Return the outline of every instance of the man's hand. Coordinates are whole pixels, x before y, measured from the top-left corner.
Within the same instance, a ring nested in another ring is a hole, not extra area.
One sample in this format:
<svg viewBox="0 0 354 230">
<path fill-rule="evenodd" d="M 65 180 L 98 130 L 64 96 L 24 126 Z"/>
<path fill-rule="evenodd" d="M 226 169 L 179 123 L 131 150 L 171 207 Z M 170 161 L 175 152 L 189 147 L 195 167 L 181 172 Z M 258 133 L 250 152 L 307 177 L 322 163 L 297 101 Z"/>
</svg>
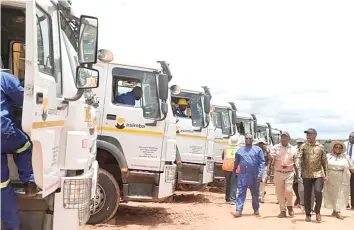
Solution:
<svg viewBox="0 0 354 230">
<path fill-rule="evenodd" d="M 260 176 L 258 176 L 258 182 L 262 182 L 262 177 Z"/>
<path fill-rule="evenodd" d="M 269 166 L 267 170 L 267 175 L 270 176 L 271 172 L 271 170 Z"/>
<path fill-rule="evenodd" d="M 326 175 L 323 179 L 324 183 L 328 183 L 328 177 Z"/>
</svg>

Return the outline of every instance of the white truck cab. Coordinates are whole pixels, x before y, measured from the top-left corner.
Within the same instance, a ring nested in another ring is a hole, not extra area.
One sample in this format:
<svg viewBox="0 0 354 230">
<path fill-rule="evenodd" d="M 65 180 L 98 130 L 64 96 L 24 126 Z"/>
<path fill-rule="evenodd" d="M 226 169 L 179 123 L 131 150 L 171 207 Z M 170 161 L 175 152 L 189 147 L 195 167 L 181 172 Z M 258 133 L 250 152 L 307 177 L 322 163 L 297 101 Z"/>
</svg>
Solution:
<svg viewBox="0 0 354 230">
<path fill-rule="evenodd" d="M 214 170 L 214 177 L 212 185 L 219 186 L 223 186 L 225 177 L 222 168 L 223 161 L 222 160 L 222 153 L 225 148 L 229 145 L 229 138 L 235 135 L 239 135 L 237 130 L 236 123 L 236 107 L 233 102 L 229 102 L 229 105 L 213 105 L 211 115 L 212 119 L 215 129 L 215 133 L 214 156 L 215 161 Z"/>
<path fill-rule="evenodd" d="M 95 208 L 92 212 L 88 223 L 95 224 L 108 221 L 114 216 L 119 206 L 120 200 L 127 201 L 157 201 L 165 198 L 173 194 L 175 186 L 176 167 L 175 163 L 176 155 L 176 123 L 170 104 L 170 96 L 169 83 L 172 78 L 168 65 L 164 61 L 160 62 L 162 71 L 156 65 L 152 68 L 120 64 L 113 61 L 113 54 L 107 50 L 100 50 L 99 61 L 94 67 L 99 70 L 101 77 L 99 83 L 100 87 L 95 92 L 101 102 L 97 110 L 98 124 L 98 132 L 97 159 L 100 167 L 95 200 Z M 140 88 L 141 97 L 134 98 L 136 88 Z"/>
<path fill-rule="evenodd" d="M 214 161 L 213 157 L 214 145 L 214 133 L 215 129 L 213 124 L 210 120 L 210 107 L 211 93 L 207 87 L 202 87 L 205 91 L 197 91 L 182 89 L 178 95 L 172 95 L 172 107 L 177 120 L 177 155 L 181 162 L 178 166 L 178 185 L 181 190 L 198 190 L 204 187 L 213 180 Z M 183 111 L 184 115 L 183 117 L 177 117 L 175 112 L 178 108 L 178 100 L 183 100 L 187 102 L 187 107 L 186 111 Z"/>
<path fill-rule="evenodd" d="M 252 134 L 253 137 L 255 137 L 255 128 L 256 126 L 254 117 L 250 114 L 242 113 L 237 111 L 236 114 L 236 122 L 237 130 L 239 134 L 240 139 L 239 141 L 241 145 L 245 145 L 245 135 L 248 134 Z"/>
<path fill-rule="evenodd" d="M 97 132 L 95 122 L 95 112 L 96 100 L 91 91 L 98 86 L 99 72 L 91 67 L 97 61 L 98 22 L 97 18 L 88 16 L 74 17 L 69 2 L 44 0 L 19 0 L 13 1 L 1 0 L 1 50 L 2 68 L 18 77 L 24 86 L 24 100 L 23 107 L 14 109 L 17 128 L 22 129 L 29 137 L 33 145 L 32 164 L 34 172 L 35 182 L 40 191 L 35 197 L 28 197 L 23 195 L 23 186 L 18 178 L 17 169 L 13 161 L 12 153 L 8 154 L 11 182 L 18 196 L 19 208 L 21 219 L 20 230 L 75 230 L 86 223 L 90 215 L 90 208 L 96 185 L 98 166 L 96 159 L 96 146 Z"/>
</svg>

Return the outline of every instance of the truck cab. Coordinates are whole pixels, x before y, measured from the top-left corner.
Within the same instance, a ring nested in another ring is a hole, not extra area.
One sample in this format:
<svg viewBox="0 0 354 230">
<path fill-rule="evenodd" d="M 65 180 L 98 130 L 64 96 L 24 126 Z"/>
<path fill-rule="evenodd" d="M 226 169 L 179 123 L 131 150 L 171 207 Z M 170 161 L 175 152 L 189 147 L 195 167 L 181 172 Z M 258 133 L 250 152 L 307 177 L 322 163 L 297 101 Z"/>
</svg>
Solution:
<svg viewBox="0 0 354 230">
<path fill-rule="evenodd" d="M 171 72 L 165 61 L 160 62 L 161 68 L 156 65 L 149 67 L 134 66 L 114 62 L 113 52 L 106 50 L 99 50 L 99 62 L 95 66 L 103 77 L 99 83 L 102 87 L 94 91 L 101 102 L 97 110 L 98 124 L 98 132 L 97 159 L 99 166 L 98 184 L 96 189 L 95 206 L 88 223 L 95 224 L 108 221 L 114 216 L 119 206 L 120 201 L 156 201 L 166 198 L 173 194 L 175 186 L 176 167 L 175 163 L 176 155 L 176 121 L 173 115 L 170 100 L 171 93 L 169 89 L 169 82 L 172 78 Z"/>
<path fill-rule="evenodd" d="M 97 62 L 98 18 L 87 16 L 76 17 L 72 12 L 70 3 L 59 1 L 40 0 L 24 1 L 11 1 L 3 0 L 1 4 L 1 50 L 2 68 L 16 76 L 24 87 L 24 101 L 22 106 L 13 108 L 13 115 L 16 128 L 21 129 L 27 134 L 32 144 L 32 160 L 35 182 L 40 191 L 35 197 L 28 197 L 24 195 L 24 188 L 19 178 L 16 165 L 13 159 L 13 153 L 8 153 L 8 162 L 11 184 L 14 188 L 17 195 L 21 222 L 20 230 L 76 230 L 88 221 L 97 179 L 98 164 L 96 160 L 96 147 L 97 131 L 95 121 L 95 113 L 96 99 L 92 94 L 92 89 L 98 87 L 99 72 L 91 66 Z"/>
<path fill-rule="evenodd" d="M 178 95 L 172 95 L 171 103 L 177 122 L 177 153 L 180 158 L 181 163 L 178 166 L 178 187 L 182 190 L 198 190 L 207 186 L 207 184 L 213 180 L 214 162 L 213 156 L 214 146 L 214 135 L 215 129 L 213 124 L 210 119 L 210 107 L 211 93 L 207 87 L 203 87 L 204 91 L 181 89 Z M 180 110 L 179 102 L 183 101 L 185 105 L 184 111 Z"/>
<path fill-rule="evenodd" d="M 224 105 L 226 106 L 218 105 L 213 105 L 211 115 L 212 119 L 215 129 L 215 133 L 214 156 L 215 161 L 214 170 L 214 177 L 212 185 L 219 186 L 224 186 L 224 174 L 222 168 L 223 161 L 222 160 L 222 153 L 225 148 L 229 145 L 229 138 L 234 135 L 239 135 L 237 131 L 236 122 L 236 107 L 233 102 L 229 102 L 230 105 Z"/>
<path fill-rule="evenodd" d="M 236 121 L 237 131 L 239 134 L 240 138 L 239 143 L 240 141 L 240 145 L 245 145 L 245 135 L 247 134 L 251 134 L 255 139 L 255 135 L 256 121 L 252 115 L 250 114 L 242 113 L 237 111 L 236 114 L 237 114 Z"/>
</svg>

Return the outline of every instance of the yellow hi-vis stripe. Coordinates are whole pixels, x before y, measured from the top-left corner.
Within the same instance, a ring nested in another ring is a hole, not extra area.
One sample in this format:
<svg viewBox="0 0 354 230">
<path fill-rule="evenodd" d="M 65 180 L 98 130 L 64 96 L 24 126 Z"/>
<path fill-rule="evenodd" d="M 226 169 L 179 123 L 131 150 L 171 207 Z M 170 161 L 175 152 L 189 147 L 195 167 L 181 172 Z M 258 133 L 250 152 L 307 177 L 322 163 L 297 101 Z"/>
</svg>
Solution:
<svg viewBox="0 0 354 230">
<path fill-rule="evenodd" d="M 1 189 L 7 187 L 10 182 L 10 179 L 8 179 L 8 180 L 0 183 L 0 187 Z"/>
<path fill-rule="evenodd" d="M 30 147 L 31 147 L 31 145 L 30 141 L 27 141 L 24 145 L 24 146 L 18 149 L 17 149 L 15 153 L 21 153 L 25 151 Z"/>
</svg>

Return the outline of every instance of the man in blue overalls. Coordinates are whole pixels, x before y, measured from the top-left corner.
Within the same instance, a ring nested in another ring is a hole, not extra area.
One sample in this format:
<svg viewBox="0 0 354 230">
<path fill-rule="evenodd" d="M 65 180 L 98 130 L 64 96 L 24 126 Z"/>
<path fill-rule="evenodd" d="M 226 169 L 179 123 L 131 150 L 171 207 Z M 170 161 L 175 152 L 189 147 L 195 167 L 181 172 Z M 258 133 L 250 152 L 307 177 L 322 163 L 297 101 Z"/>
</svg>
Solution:
<svg viewBox="0 0 354 230">
<path fill-rule="evenodd" d="M 28 196 L 34 196 L 37 192 L 37 188 L 34 182 L 34 180 L 31 157 L 32 159 L 32 145 L 26 134 L 14 126 L 14 123 L 12 119 L 12 113 L 13 105 L 23 106 L 24 88 L 20 84 L 18 78 L 8 73 L 1 72 L 1 218 L 7 229 L 19 229 L 20 222 L 17 199 L 13 188 L 10 183 L 8 162 L 7 157 L 7 153 L 13 153 L 13 157 L 18 169 L 20 179 L 25 185 L 25 191 Z"/>
<path fill-rule="evenodd" d="M 265 160 L 263 150 L 257 146 L 253 146 L 253 137 L 250 133 L 245 136 L 245 146 L 240 147 L 237 151 L 235 157 L 235 161 L 234 165 L 233 172 L 236 172 L 237 167 L 240 166 L 238 177 L 237 185 L 238 195 L 236 201 L 236 212 L 231 214 L 235 217 L 241 217 L 246 197 L 247 188 L 250 188 L 252 197 L 252 205 L 255 215 L 259 217 L 259 183 L 261 180 L 264 172 L 265 166 Z"/>
</svg>

